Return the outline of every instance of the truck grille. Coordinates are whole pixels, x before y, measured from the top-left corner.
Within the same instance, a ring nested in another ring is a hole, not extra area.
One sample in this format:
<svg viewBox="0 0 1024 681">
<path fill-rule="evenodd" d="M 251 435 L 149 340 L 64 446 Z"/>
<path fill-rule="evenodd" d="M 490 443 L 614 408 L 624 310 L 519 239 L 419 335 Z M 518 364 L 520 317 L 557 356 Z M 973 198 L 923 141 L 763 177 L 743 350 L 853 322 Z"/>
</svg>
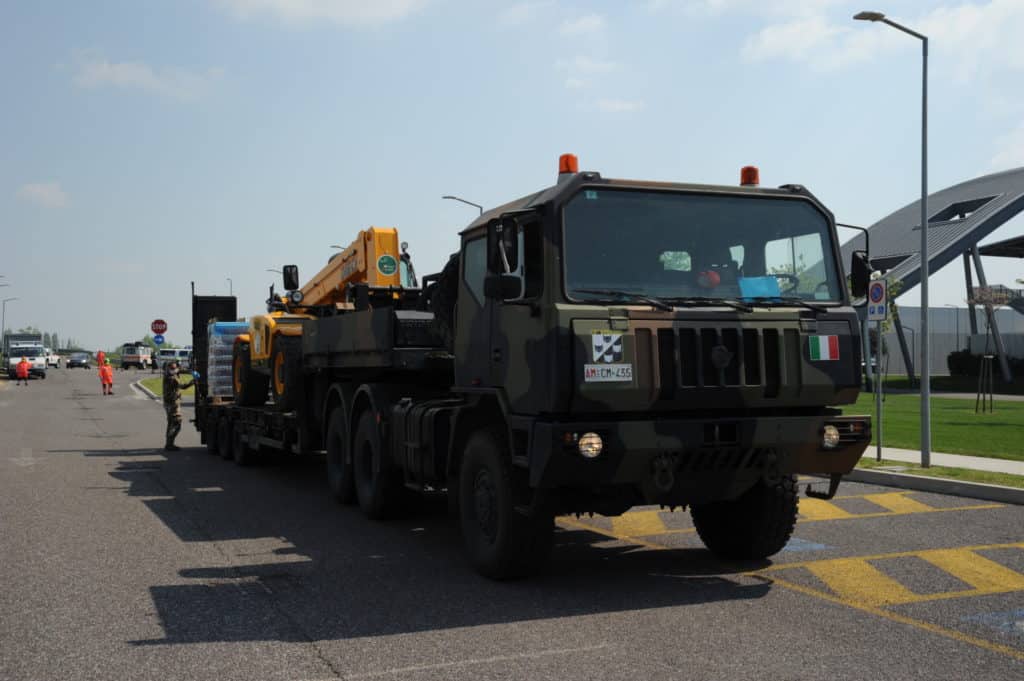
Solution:
<svg viewBox="0 0 1024 681">
<path fill-rule="evenodd" d="M 679 388 L 707 388 L 750 387 L 761 388 L 764 397 L 776 397 L 783 386 L 799 384 L 800 360 L 800 335 L 797 329 L 715 326 L 660 328 L 657 333 L 659 371 L 661 380 L 661 398 L 672 399 Z"/>
</svg>

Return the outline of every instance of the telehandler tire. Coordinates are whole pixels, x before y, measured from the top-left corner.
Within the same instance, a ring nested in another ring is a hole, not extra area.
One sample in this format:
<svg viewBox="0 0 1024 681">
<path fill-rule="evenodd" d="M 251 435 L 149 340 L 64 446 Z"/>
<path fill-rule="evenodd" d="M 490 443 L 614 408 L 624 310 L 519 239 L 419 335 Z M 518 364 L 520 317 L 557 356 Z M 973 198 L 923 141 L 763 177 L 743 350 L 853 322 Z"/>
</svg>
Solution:
<svg viewBox="0 0 1024 681">
<path fill-rule="evenodd" d="M 792 535 L 796 522 L 798 510 L 798 498 L 796 476 L 784 474 L 778 482 L 770 484 L 762 480 L 736 499 L 693 506 L 690 512 L 698 534 L 707 548 L 719 557 L 735 560 L 759 560 L 769 557 L 784 548 Z"/>
<path fill-rule="evenodd" d="M 517 495 L 510 458 L 503 435 L 495 429 L 483 429 L 471 435 L 464 450 L 459 481 L 459 512 L 465 547 L 470 561 L 479 574 L 501 580 L 531 575 L 542 569 L 550 556 L 553 544 L 554 516 L 546 511 L 529 517 L 517 509 Z"/>
<path fill-rule="evenodd" d="M 296 408 L 302 384 L 301 377 L 301 339 L 296 337 L 280 336 L 273 339 L 274 347 L 271 356 L 271 391 L 274 403 L 283 411 L 290 411 Z"/>
<path fill-rule="evenodd" d="M 233 394 L 235 403 L 241 406 L 259 406 L 266 402 L 267 397 L 269 377 L 253 370 L 251 364 L 250 348 L 248 343 L 236 343 L 233 350 L 232 375 Z"/>
<path fill-rule="evenodd" d="M 379 520 L 394 517 L 400 512 L 405 491 L 400 474 L 389 463 L 385 454 L 376 420 L 372 409 L 367 409 L 361 414 L 353 443 L 353 462 L 355 489 L 357 498 L 362 511 L 369 518 Z"/>
</svg>

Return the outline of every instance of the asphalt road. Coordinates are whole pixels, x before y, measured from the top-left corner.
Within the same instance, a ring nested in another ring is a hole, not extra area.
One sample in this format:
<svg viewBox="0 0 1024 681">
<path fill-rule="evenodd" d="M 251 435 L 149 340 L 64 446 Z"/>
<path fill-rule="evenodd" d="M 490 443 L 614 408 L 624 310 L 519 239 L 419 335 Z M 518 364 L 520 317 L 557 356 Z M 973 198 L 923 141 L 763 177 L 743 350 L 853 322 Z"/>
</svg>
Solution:
<svg viewBox="0 0 1024 681">
<path fill-rule="evenodd" d="M 189 425 L 183 430 L 182 451 L 165 456 L 161 449 L 165 415 L 158 404 L 133 392 L 118 371 L 114 397 L 103 397 L 94 370 L 56 370 L 27 387 L 0 382 L 0 679 L 484 679 L 1024 679 L 1024 508 L 849 483 L 832 503 L 803 499 L 795 539 L 773 561 L 741 565 L 718 562 L 702 549 L 686 514 L 642 509 L 617 519 L 563 519 L 550 572 L 529 581 L 494 583 L 474 575 L 463 561 L 458 534 L 442 503 L 425 503 L 415 517 L 378 524 L 328 500 L 320 460 L 270 462 L 246 469 L 207 454 Z"/>
</svg>

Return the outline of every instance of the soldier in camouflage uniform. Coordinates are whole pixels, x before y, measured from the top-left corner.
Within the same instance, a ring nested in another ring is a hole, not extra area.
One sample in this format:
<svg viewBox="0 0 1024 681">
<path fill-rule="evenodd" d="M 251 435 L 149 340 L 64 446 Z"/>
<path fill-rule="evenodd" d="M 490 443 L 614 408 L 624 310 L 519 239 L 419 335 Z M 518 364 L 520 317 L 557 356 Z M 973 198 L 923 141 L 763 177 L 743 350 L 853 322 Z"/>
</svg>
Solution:
<svg viewBox="0 0 1024 681">
<path fill-rule="evenodd" d="M 167 416 L 166 441 L 164 449 L 168 451 L 177 451 L 181 449 L 174 444 L 174 440 L 180 431 L 182 422 L 181 405 L 181 390 L 186 389 L 194 385 L 194 380 L 181 384 L 178 377 L 178 366 L 176 362 L 170 361 L 164 366 L 163 387 L 163 397 L 164 405 Z"/>
</svg>

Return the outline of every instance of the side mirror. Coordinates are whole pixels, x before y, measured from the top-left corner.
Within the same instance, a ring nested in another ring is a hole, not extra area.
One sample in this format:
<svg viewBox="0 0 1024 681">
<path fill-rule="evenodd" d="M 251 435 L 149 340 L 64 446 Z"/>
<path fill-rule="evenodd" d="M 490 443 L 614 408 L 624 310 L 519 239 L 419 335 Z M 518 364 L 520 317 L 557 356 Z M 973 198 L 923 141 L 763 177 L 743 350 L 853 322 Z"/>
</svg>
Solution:
<svg viewBox="0 0 1024 681">
<path fill-rule="evenodd" d="M 488 268 L 491 272 L 500 273 L 509 273 L 518 270 L 518 242 L 519 224 L 515 216 L 504 216 L 499 220 L 493 220 L 488 223 Z"/>
<path fill-rule="evenodd" d="M 851 295 L 855 298 L 861 298 L 866 296 L 872 269 L 868 259 L 868 255 L 866 251 L 854 251 L 851 256 L 850 279 Z"/>
<path fill-rule="evenodd" d="M 522 297 L 522 280 L 517 274 L 502 273 L 504 274 L 490 274 L 485 277 L 484 284 L 484 294 L 486 298 L 497 300 L 514 300 Z"/>
<path fill-rule="evenodd" d="M 283 286 L 286 291 L 292 291 L 300 288 L 298 268 L 296 265 L 285 265 L 283 268 Z"/>
</svg>

